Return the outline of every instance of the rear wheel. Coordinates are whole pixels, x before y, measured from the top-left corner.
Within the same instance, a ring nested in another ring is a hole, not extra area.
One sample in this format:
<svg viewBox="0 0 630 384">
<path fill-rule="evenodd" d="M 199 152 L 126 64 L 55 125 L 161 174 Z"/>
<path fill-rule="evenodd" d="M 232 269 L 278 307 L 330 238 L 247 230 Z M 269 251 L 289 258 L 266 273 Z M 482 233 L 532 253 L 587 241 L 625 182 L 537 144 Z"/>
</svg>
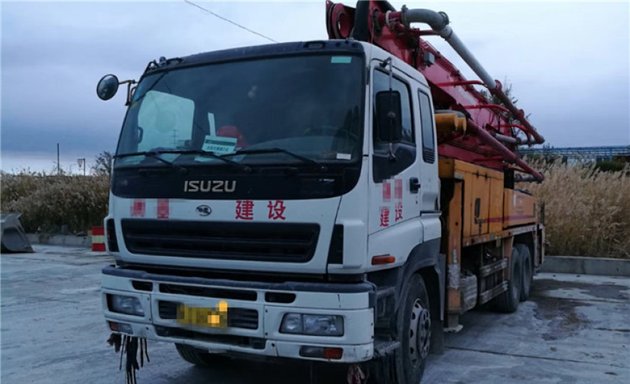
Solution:
<svg viewBox="0 0 630 384">
<path fill-rule="evenodd" d="M 223 355 L 217 354 L 213 354 L 205 352 L 201 349 L 186 345 L 182 344 L 175 344 L 177 351 L 182 358 L 186 361 L 192 364 L 203 367 L 210 367 L 220 365 L 226 362 L 230 359 Z"/>
<path fill-rule="evenodd" d="M 375 382 L 379 384 L 417 384 L 422 378 L 425 366 L 425 362 L 430 350 L 431 330 L 431 315 L 428 295 L 423 278 L 419 275 L 412 275 L 406 285 L 402 302 L 396 317 L 396 332 L 401 346 L 391 355 L 374 362 L 376 366 L 375 373 Z"/>
<path fill-rule="evenodd" d="M 508 282 L 508 289 L 503 293 L 494 299 L 495 303 L 496 309 L 502 312 L 511 313 L 516 311 L 518 307 L 520 299 L 521 283 L 521 279 L 522 275 L 521 270 L 521 258 L 517 249 L 517 247 L 513 247 L 512 252 L 510 266 L 510 279 Z"/>
<path fill-rule="evenodd" d="M 533 266 L 531 254 L 529 248 L 524 244 L 517 244 L 516 247 L 521 259 L 522 273 L 521 285 L 520 294 L 520 301 L 524 301 L 528 300 L 531 292 L 533 280 Z"/>
</svg>

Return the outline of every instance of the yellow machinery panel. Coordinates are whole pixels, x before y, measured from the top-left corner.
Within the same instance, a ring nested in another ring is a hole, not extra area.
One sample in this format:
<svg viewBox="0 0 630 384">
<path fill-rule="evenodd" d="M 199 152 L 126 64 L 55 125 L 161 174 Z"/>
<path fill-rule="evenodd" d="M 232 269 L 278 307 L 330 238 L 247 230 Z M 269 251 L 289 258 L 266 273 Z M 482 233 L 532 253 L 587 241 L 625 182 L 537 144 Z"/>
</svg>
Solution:
<svg viewBox="0 0 630 384">
<path fill-rule="evenodd" d="M 463 181 L 464 186 L 463 191 L 463 237 L 479 236 L 502 230 L 503 192 L 504 181 L 502 172 L 486 168 L 454 159 L 440 159 L 439 165 L 440 177 Z"/>
<path fill-rule="evenodd" d="M 464 237 L 486 234 L 488 230 L 490 187 L 490 180 L 486 177 L 468 172 L 465 173 L 464 190 Z"/>
<path fill-rule="evenodd" d="M 486 168 L 454 159 L 439 158 L 439 176 L 442 182 L 443 204 L 442 208 L 445 215 L 445 238 L 442 243 L 442 252 L 446 255 L 447 277 L 446 321 L 449 327 L 457 327 L 460 314 L 476 305 L 485 303 L 507 290 L 510 277 L 510 259 L 516 235 L 531 233 L 534 244 L 540 244 L 540 252 L 534 251 L 535 265 L 539 264 L 539 257 L 542 253 L 541 227 L 532 224 L 538 224 L 537 209 L 533 197 L 525 193 L 505 188 L 503 172 Z M 474 247 L 481 246 L 482 250 L 498 257 L 479 267 L 479 274 L 462 276 L 462 269 L 471 269 L 471 263 L 477 263 L 479 252 Z"/>
<path fill-rule="evenodd" d="M 535 199 L 531 195 L 518 191 L 507 189 L 505 191 L 503 226 L 505 228 L 521 225 L 537 223 Z"/>
<path fill-rule="evenodd" d="M 491 202 L 490 206 L 489 223 L 489 233 L 497 233 L 503 229 L 503 224 L 504 190 L 505 190 L 504 185 L 503 176 L 501 180 L 491 179 L 490 202 Z"/>
</svg>

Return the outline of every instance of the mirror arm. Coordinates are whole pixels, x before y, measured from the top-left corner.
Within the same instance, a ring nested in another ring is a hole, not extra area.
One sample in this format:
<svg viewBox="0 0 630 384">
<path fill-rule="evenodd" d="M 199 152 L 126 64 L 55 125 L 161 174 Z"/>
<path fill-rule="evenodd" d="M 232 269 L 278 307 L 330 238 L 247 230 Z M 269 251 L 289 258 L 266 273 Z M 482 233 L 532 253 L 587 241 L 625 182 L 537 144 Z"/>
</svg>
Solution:
<svg viewBox="0 0 630 384">
<path fill-rule="evenodd" d="M 391 56 L 390 56 L 380 64 L 380 67 L 383 68 L 390 67 L 388 68 L 389 84 L 389 88 L 390 92 L 392 89 L 393 69 L 393 61 Z"/>
<path fill-rule="evenodd" d="M 135 87 L 132 88 L 133 85 L 138 83 L 134 80 L 127 80 L 123 81 L 120 81 L 118 85 L 127 84 L 127 95 L 125 105 L 127 106 L 131 104 L 131 98 L 135 89 Z"/>
</svg>

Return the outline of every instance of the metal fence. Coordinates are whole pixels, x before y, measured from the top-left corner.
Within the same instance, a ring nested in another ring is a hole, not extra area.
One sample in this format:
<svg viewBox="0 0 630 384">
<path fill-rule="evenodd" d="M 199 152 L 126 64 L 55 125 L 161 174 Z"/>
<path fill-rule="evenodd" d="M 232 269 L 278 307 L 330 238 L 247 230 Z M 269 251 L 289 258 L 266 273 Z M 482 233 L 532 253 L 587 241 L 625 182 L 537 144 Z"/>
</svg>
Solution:
<svg viewBox="0 0 630 384">
<path fill-rule="evenodd" d="M 571 147 L 553 148 L 555 147 L 532 148 L 520 149 L 519 152 L 524 156 L 561 157 L 566 159 L 583 160 L 592 160 L 599 161 L 604 160 L 623 159 L 630 162 L 630 145 L 628 146 L 612 146 L 590 147 Z"/>
</svg>

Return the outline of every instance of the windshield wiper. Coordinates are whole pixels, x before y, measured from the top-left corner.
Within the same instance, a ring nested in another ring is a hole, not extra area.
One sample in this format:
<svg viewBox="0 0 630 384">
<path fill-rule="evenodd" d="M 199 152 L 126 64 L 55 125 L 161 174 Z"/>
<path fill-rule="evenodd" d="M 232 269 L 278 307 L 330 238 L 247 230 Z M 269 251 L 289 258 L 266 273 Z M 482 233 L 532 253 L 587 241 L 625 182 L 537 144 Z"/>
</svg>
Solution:
<svg viewBox="0 0 630 384">
<path fill-rule="evenodd" d="M 312 159 L 295 153 L 281 148 L 269 148 L 265 149 L 245 149 L 239 150 L 233 153 L 223 155 L 219 156 L 223 158 L 230 156 L 242 155 L 247 154 L 247 155 L 256 154 L 264 154 L 283 153 L 289 156 L 299 160 L 303 163 L 318 166 L 322 170 L 327 170 L 326 166 Z"/>
<path fill-rule="evenodd" d="M 223 157 L 212 152 L 197 150 L 162 150 L 158 151 L 149 151 L 129 153 L 115 155 L 114 158 L 120 158 L 144 155 L 144 156 L 153 158 L 180 170 L 188 172 L 188 169 L 182 166 L 173 163 L 161 157 L 160 155 L 165 154 L 196 155 L 216 159 L 236 167 L 248 173 L 252 171 L 251 167 L 231 160 Z"/>
<path fill-rule="evenodd" d="M 252 171 L 251 167 L 234 161 L 226 158 L 221 155 L 218 155 L 213 152 L 204 151 L 200 150 L 171 150 L 167 151 L 160 152 L 162 153 L 190 154 L 198 155 L 198 156 L 211 158 L 220 160 L 226 163 L 236 167 L 248 173 Z"/>
<path fill-rule="evenodd" d="M 157 160 L 173 168 L 182 173 L 187 173 L 188 169 L 184 167 L 177 165 L 172 162 L 165 159 L 160 154 L 169 153 L 171 152 L 167 151 L 141 151 L 143 152 L 138 152 L 119 154 L 113 156 L 114 159 L 129 157 L 138 156 L 143 156 L 152 158 Z"/>
</svg>

